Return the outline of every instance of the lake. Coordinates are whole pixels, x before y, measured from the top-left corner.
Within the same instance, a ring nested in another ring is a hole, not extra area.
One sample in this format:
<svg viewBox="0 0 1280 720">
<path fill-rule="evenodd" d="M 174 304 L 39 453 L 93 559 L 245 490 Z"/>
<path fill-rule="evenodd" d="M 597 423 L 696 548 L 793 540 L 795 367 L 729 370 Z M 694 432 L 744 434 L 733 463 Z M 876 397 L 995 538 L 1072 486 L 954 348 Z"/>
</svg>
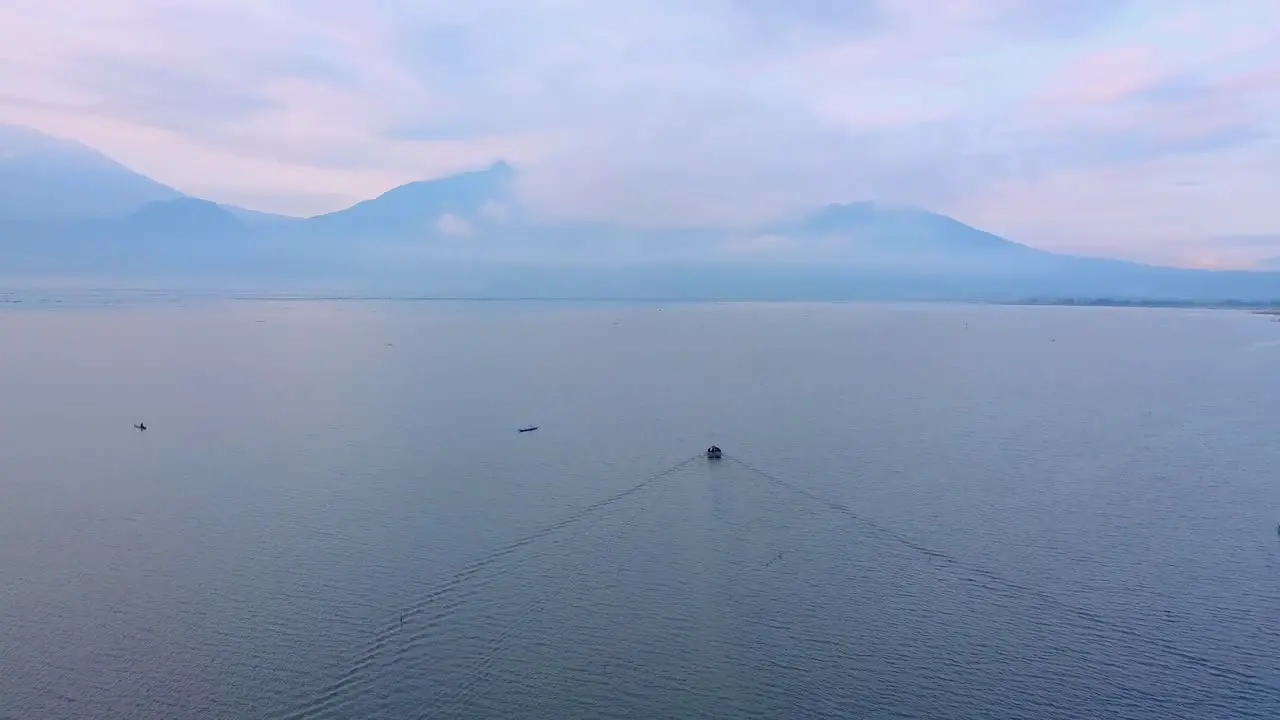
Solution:
<svg viewBox="0 0 1280 720">
<path fill-rule="evenodd" d="M 1280 326 L 1245 312 L 945 305 L 659 304 L 152 299 L 134 302 L 10 303 L 0 316 L 0 718 L 1129 718 L 1280 718 Z M 713 442 L 726 452 L 719 462 L 698 455 Z"/>
</svg>

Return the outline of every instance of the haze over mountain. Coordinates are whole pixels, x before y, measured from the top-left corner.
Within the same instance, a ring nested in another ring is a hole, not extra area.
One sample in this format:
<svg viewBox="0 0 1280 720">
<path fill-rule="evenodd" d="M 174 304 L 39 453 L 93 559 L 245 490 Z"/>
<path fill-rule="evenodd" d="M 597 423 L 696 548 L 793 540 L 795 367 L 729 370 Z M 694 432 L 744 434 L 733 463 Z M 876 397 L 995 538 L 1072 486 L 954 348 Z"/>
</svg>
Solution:
<svg viewBox="0 0 1280 720">
<path fill-rule="evenodd" d="M 28 275 L 215 282 L 249 278 L 288 284 L 302 279 L 344 287 L 385 288 L 428 294 L 810 298 L 1016 299 L 1037 296 L 1070 296 L 1267 301 L 1280 298 L 1280 274 L 1181 270 L 1044 252 L 921 209 L 864 202 L 835 203 L 744 229 L 701 227 L 653 230 L 618 223 L 546 220 L 522 208 L 516 189 L 519 170 L 504 162 L 442 178 L 406 184 L 339 211 L 302 219 L 266 215 L 190 197 L 137 173 L 91 149 L 24 130 L 8 129 L 9 147 L 21 149 L 5 167 L 7 183 L 31 191 L 0 199 L 0 259 L 5 277 Z"/>
<path fill-rule="evenodd" d="M 452 234 L 470 234 L 473 224 L 483 220 L 487 209 L 509 205 L 514 199 L 512 184 L 516 171 L 506 162 L 498 162 L 486 169 L 468 172 L 445 178 L 411 183 L 394 188 L 372 199 L 360 202 L 346 209 L 309 218 L 306 222 L 307 231 L 333 235 L 358 234 L 365 237 L 391 238 L 435 233 Z"/>
<path fill-rule="evenodd" d="M 0 125 L 0 221 L 67 221 L 125 217 L 149 204 L 182 199 L 186 197 L 182 192 L 138 173 L 95 149 L 78 142 L 48 135 L 28 127 Z M 282 216 L 227 206 L 229 212 L 250 221 L 264 221 L 286 219 Z"/>
<path fill-rule="evenodd" d="M 93 149 L 73 141 L 54 138 L 27 128 L 0 125 L 0 220 L 57 220 L 122 217 L 149 202 L 179 198 L 181 193 L 135 172 Z"/>
</svg>

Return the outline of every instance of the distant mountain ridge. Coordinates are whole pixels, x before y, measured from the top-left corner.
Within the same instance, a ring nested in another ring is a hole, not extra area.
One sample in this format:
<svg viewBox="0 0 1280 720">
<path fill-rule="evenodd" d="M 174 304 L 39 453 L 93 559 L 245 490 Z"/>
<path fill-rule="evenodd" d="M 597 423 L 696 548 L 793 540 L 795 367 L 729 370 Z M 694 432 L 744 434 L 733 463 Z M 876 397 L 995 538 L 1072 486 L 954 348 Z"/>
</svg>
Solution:
<svg viewBox="0 0 1280 720">
<path fill-rule="evenodd" d="M 1041 252 L 1029 247 L 1013 242 L 967 225 L 948 217 L 906 206 L 883 206 L 868 201 L 827 205 L 804 216 L 790 225 L 774 226 L 777 231 L 830 236 L 892 238 L 898 250 L 905 252 L 925 252 L 948 248 L 961 239 L 971 251 L 976 253 Z"/>
<path fill-rule="evenodd" d="M 0 221 L 35 221 L 58 222 L 99 219 L 120 219 L 138 211 L 148 204 L 187 198 L 184 193 L 136 172 L 95 149 L 76 141 L 53 137 L 27 127 L 0 124 Z M 286 220 L 290 218 L 224 205 L 228 211 L 247 220 Z"/>
<path fill-rule="evenodd" d="M 224 207 L 214 202 L 184 196 L 169 200 L 154 201 L 145 205 L 122 220 L 123 226 L 132 231 L 171 236 L 186 234 L 196 234 L 204 236 L 245 232 L 247 224 Z"/>
<path fill-rule="evenodd" d="M 58 220 L 121 217 L 146 203 L 182 197 L 178 191 L 132 171 L 101 153 L 78 142 L 53 138 L 24 127 L 0 126 L 0 220 Z"/>
<path fill-rule="evenodd" d="M 305 277 L 325 282 L 495 294 L 518 292 L 549 295 L 564 293 L 791 298 L 1008 299 L 1019 296 L 1210 298 L 1280 298 L 1280 273 L 1232 273 L 1173 269 L 1045 252 L 921 209 L 860 202 L 827 205 L 747 231 L 694 228 L 654 231 L 607 223 L 541 221 L 521 210 L 514 188 L 519 170 L 504 162 L 447 177 L 409 183 L 339 211 L 308 218 L 276 216 L 194 198 L 138 174 L 85 146 L 7 127 L 0 135 L 0 184 L 0 275 L 42 274 L 226 278 L 250 275 L 282 281 Z"/>
<path fill-rule="evenodd" d="M 513 196 L 512 183 L 515 177 L 515 168 L 504 162 L 496 162 L 486 169 L 466 172 L 443 178 L 409 183 L 392 189 L 374 198 L 359 202 L 349 208 L 305 219 L 306 230 L 329 234 L 356 233 L 364 236 L 391 237 L 407 234 L 428 234 L 439 231 L 438 223 L 445 216 L 468 220 L 468 225 L 482 220 L 481 215 L 488 205 L 511 202 Z"/>
</svg>

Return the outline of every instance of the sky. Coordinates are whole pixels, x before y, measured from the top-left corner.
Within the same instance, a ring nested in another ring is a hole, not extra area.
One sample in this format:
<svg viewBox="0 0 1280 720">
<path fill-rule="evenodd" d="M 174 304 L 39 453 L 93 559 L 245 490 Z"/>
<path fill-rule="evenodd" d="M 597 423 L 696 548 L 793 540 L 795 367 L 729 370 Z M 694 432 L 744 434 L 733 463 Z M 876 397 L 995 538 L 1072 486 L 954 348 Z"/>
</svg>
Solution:
<svg viewBox="0 0 1280 720">
<path fill-rule="evenodd" d="M 639 224 L 746 226 L 825 203 L 865 200 L 920 206 L 1036 247 L 1201 267 L 1240 267 L 1280 251 L 1280 2 L 1265 0 L 371 0 L 0 0 L 0 123 L 25 125 L 95 147 L 136 170 L 192 195 L 260 210 L 305 215 L 338 209 L 401 184 L 508 161 L 519 168 L 519 194 L 525 206 L 548 217 L 606 218 Z"/>
</svg>

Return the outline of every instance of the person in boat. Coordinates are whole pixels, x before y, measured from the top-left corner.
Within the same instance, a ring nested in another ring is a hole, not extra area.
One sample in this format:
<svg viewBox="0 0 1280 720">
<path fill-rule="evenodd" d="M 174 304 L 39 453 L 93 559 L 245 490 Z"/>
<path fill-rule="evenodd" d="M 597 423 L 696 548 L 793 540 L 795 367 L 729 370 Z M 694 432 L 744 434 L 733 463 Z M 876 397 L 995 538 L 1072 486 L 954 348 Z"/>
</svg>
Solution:
<svg viewBox="0 0 1280 720">
<path fill-rule="evenodd" d="M 706 456 L 713 458 L 720 457 L 722 453 L 721 449 L 717 446 L 713 445 L 706 450 Z"/>
<path fill-rule="evenodd" d="M 147 429 L 145 425 L 145 423 L 140 423 L 135 425 L 135 428 L 141 431 L 145 431 Z"/>
</svg>

